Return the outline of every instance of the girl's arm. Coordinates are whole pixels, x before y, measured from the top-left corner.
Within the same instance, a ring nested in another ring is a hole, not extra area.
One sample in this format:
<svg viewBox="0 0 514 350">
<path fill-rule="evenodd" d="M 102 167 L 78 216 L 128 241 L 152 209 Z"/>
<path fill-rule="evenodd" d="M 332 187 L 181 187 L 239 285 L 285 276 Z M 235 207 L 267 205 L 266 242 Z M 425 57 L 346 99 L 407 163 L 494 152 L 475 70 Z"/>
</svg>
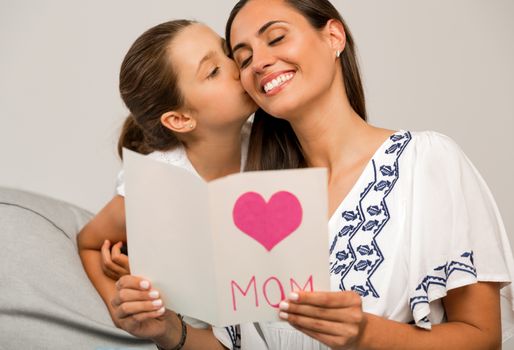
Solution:
<svg viewBox="0 0 514 350">
<path fill-rule="evenodd" d="M 112 301 L 112 307 L 118 327 L 122 328 L 137 337 L 149 339 L 153 341 L 164 349 L 170 349 L 176 347 L 180 341 L 182 333 L 182 324 L 177 315 L 174 311 L 167 310 L 163 304 L 158 291 L 153 289 L 150 282 L 139 277 L 127 275 L 120 278 L 116 285 L 116 290 L 115 295 Z M 194 349 L 203 349 L 222 350 L 226 348 L 216 339 L 211 329 L 198 329 L 187 325 L 187 334 L 183 350 Z"/>
<path fill-rule="evenodd" d="M 124 269 L 120 266 L 123 258 L 121 256 L 117 264 L 111 261 L 110 256 L 109 244 L 106 240 L 113 242 L 122 242 L 126 241 L 126 233 L 124 203 L 124 197 L 117 195 L 81 230 L 77 237 L 79 254 L 86 272 L 89 278 L 109 309 L 111 316 L 113 315 L 111 301 L 115 293 L 115 281 L 107 275 L 114 275 L 115 272 L 122 274 Z"/>
<path fill-rule="evenodd" d="M 501 348 L 501 327 L 499 287 L 498 283 L 479 283 L 450 290 L 443 301 L 448 322 L 433 326 L 430 331 L 415 326 L 394 321 L 362 312 L 360 297 L 354 292 L 300 292 L 292 297 L 298 297 L 297 301 L 291 299 L 281 305 L 281 317 L 289 322 L 294 327 L 334 349 L 347 349 L 350 345 L 360 349 L 380 350 L 391 349 L 399 350 L 406 349 L 414 350 L 445 349 L 495 350 Z"/>
</svg>

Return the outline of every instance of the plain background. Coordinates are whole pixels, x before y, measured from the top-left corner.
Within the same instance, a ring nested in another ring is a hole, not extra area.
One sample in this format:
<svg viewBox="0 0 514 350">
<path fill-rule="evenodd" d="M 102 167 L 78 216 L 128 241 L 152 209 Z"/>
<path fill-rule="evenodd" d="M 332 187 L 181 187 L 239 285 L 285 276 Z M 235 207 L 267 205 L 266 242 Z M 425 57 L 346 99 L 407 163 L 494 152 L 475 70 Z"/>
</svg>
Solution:
<svg viewBox="0 0 514 350">
<path fill-rule="evenodd" d="M 143 1 L 133 0 L 85 1 L 71 0 L 0 0 L 0 185 L 25 189 L 69 201 L 96 213 L 113 195 L 116 175 L 120 166 L 115 147 L 120 127 L 127 113 L 119 96 L 117 87 L 119 67 L 126 51 L 139 34 L 151 26 L 170 19 L 191 18 L 207 23 L 222 35 L 226 18 L 235 1 L 188 0 L 184 1 L 158 0 Z M 422 130 L 432 129 L 452 137 L 464 150 L 488 183 L 496 199 L 512 241 L 514 226 L 513 208 L 514 188 L 512 184 L 514 168 L 514 0 L 433 0 L 427 1 L 391 0 L 333 0 L 351 28 L 358 47 L 371 123 L 393 129 Z"/>
</svg>

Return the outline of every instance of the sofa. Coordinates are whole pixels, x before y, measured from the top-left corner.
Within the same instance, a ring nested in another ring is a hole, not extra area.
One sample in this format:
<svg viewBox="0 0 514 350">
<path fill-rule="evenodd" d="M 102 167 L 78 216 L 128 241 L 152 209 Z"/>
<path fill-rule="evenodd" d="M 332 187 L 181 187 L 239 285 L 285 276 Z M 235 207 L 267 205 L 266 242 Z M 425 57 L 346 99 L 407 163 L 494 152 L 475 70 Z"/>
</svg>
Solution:
<svg viewBox="0 0 514 350">
<path fill-rule="evenodd" d="M 77 252 L 76 235 L 84 224 L 91 218 L 92 214 L 76 206 L 44 196 L 15 189 L 0 187 L 0 240 L 2 248 L 0 252 L 0 350 L 33 349 L 118 350 L 141 349 L 156 349 L 155 345 L 145 340 L 137 339 L 114 325 L 103 302 L 90 282 L 83 268 Z"/>
</svg>

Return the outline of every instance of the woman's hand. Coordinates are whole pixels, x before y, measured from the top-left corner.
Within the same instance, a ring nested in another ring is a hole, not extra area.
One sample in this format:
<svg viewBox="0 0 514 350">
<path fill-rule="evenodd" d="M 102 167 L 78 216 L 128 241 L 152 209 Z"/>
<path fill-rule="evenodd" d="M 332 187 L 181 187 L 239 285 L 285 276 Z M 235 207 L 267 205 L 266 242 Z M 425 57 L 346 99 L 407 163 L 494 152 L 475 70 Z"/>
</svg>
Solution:
<svg viewBox="0 0 514 350">
<path fill-rule="evenodd" d="M 111 248 L 111 244 L 109 240 L 105 240 L 101 248 L 101 253 L 102 259 L 101 263 L 102 269 L 105 275 L 112 279 L 116 281 L 123 276 L 130 274 L 130 269 L 129 265 L 128 256 L 120 252 L 123 244 L 121 241 L 115 244 Z"/>
<path fill-rule="evenodd" d="M 181 324 L 176 314 L 170 310 L 166 310 L 161 299 L 158 291 L 152 288 L 150 282 L 139 277 L 128 275 L 120 278 L 116 284 L 116 293 L 111 303 L 114 311 L 114 321 L 118 327 L 123 329 L 137 337 L 150 339 L 157 343 L 163 343 L 163 339 L 169 342 L 177 344 L 180 338 Z"/>
<path fill-rule="evenodd" d="M 365 324 L 365 316 L 362 310 L 361 298 L 356 292 L 343 291 L 338 292 L 295 292 L 291 293 L 289 299 L 285 300 L 280 303 L 280 311 L 279 316 L 284 320 L 288 321 L 292 326 L 313 338 L 323 343 L 332 349 L 347 349 L 357 344 Z"/>
</svg>

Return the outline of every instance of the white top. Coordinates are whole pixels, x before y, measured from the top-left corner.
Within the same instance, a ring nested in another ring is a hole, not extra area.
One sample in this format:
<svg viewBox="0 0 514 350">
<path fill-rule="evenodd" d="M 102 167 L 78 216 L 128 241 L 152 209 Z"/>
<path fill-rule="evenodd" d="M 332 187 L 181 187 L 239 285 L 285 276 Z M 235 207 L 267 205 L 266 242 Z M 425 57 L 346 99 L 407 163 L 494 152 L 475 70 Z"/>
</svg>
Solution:
<svg viewBox="0 0 514 350">
<path fill-rule="evenodd" d="M 376 152 L 349 193 L 340 204 L 329 221 L 329 239 L 331 283 L 331 290 L 352 290 L 361 294 L 364 311 L 404 323 L 411 323 L 426 329 L 444 321 L 444 311 L 441 300 L 449 290 L 481 281 L 503 282 L 502 297 L 509 302 L 502 304 L 503 341 L 509 339 L 514 332 L 512 307 L 513 293 L 510 284 L 514 276 L 514 262 L 508 238 L 497 207 L 487 185 L 461 149 L 449 138 L 435 132 L 416 132 L 398 131 L 386 140 Z M 329 348 L 282 322 L 249 324 L 213 329 L 217 338 L 230 349 L 268 349 L 312 350 Z"/>
<path fill-rule="evenodd" d="M 168 151 L 155 151 L 145 156 L 153 159 L 176 166 L 180 167 L 189 171 L 195 175 L 201 177 L 191 163 L 188 157 L 184 145 L 180 145 Z M 240 170 L 242 171 L 246 163 L 249 139 L 251 128 L 251 121 L 247 121 L 242 128 L 241 133 L 241 163 Z M 122 168 L 118 173 L 116 185 L 116 194 L 118 195 L 125 196 L 124 172 Z"/>
</svg>

